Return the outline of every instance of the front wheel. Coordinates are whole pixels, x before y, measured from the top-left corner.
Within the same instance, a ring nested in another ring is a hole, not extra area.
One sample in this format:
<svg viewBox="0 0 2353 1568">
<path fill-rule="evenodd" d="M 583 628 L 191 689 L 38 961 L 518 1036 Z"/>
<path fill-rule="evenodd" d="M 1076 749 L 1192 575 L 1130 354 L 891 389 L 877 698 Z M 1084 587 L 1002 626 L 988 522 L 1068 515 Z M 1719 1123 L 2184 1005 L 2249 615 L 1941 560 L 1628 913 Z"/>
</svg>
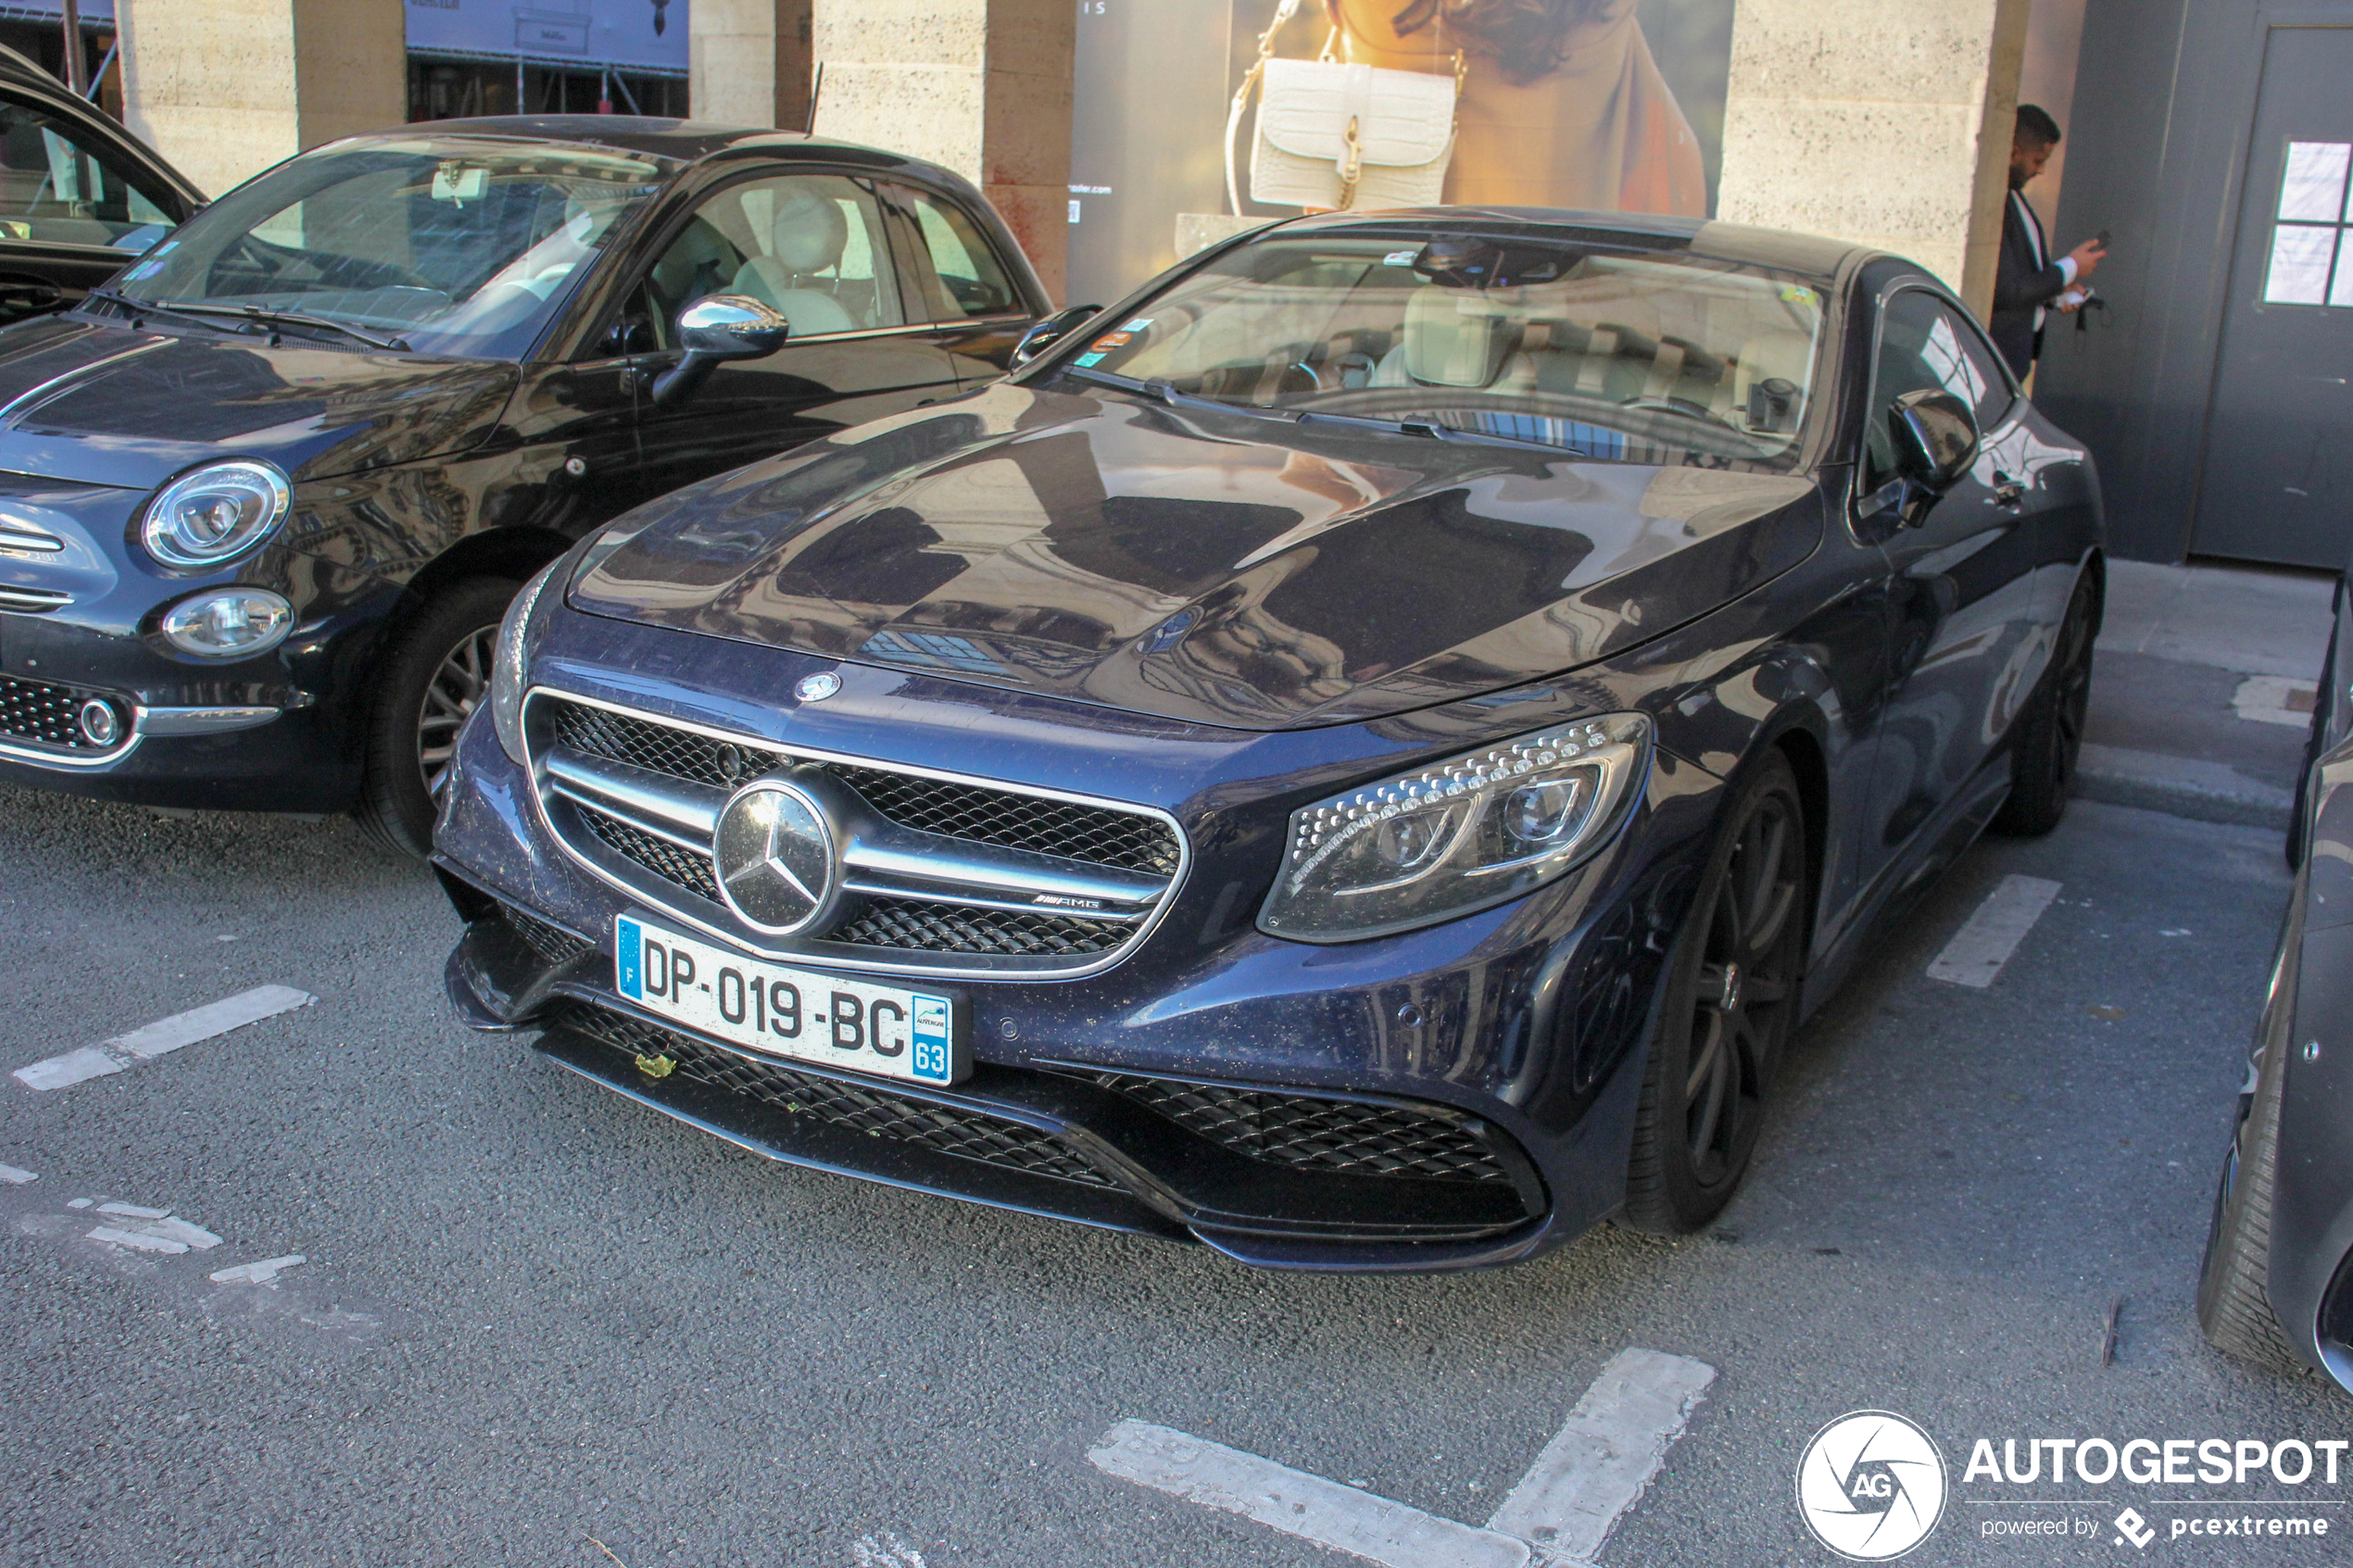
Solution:
<svg viewBox="0 0 2353 1568">
<path fill-rule="evenodd" d="M 503 577 L 463 580 L 435 596 L 396 634 L 381 666 L 371 707 L 359 819 L 368 832 L 388 847 L 421 859 L 429 856 L 439 797 L 453 761 L 459 729 L 487 696 L 498 625 L 519 584 Z"/>
<path fill-rule="evenodd" d="M 1997 832 L 2019 836 L 2041 836 L 2056 828 L 2062 817 L 2075 780 L 2088 709 L 2098 596 L 2096 584 L 2087 576 L 2076 588 L 2061 626 L 2051 663 L 2016 726 L 2012 763 L 2012 788 L 1993 824 Z"/>
<path fill-rule="evenodd" d="M 1791 764 L 1775 750 L 1740 788 L 1711 850 L 1678 948 L 1648 1064 L 1635 1129 L 1625 1218 L 1638 1229 L 1665 1234 L 1689 1233 L 1705 1224 L 1728 1204 L 1748 1166 L 1761 1126 L 1779 1058 L 1793 1027 L 1804 947 L 1808 866 L 1806 821 Z"/>
<path fill-rule="evenodd" d="M 2268 1292 L 2270 1236 L 2284 1060 L 2267 1060 L 2285 1052 L 2284 1039 L 2269 1039 L 2252 1098 L 2225 1161 L 2198 1281 L 2196 1309 L 2201 1328 L 2210 1344 L 2238 1359 L 2277 1373 L 2303 1370 L 2278 1320 Z"/>
</svg>

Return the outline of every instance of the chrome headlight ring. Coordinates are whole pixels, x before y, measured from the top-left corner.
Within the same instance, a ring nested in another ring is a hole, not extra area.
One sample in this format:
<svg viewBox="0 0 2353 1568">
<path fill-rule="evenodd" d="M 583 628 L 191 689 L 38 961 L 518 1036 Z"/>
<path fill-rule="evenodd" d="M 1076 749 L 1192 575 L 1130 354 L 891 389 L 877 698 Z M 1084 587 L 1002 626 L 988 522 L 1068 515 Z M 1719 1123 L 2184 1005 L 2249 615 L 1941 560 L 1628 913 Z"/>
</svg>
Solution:
<svg viewBox="0 0 2353 1568">
<path fill-rule="evenodd" d="M 279 530 L 291 509 L 291 484 L 278 466 L 264 460 L 241 458 L 206 464 L 170 480 L 150 500 L 141 514 L 136 534 L 147 556 L 174 571 L 209 571 L 222 567 L 255 551 Z"/>
</svg>

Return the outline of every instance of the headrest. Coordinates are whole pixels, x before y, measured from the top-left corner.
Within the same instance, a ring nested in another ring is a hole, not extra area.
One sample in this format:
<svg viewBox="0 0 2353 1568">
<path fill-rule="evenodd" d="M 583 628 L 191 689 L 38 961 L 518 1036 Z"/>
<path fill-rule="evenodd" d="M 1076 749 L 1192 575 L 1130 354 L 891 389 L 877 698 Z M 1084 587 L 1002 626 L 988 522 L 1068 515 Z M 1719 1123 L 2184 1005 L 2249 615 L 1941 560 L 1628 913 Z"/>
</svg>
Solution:
<svg viewBox="0 0 2353 1568">
<path fill-rule="evenodd" d="M 1508 356 L 1517 348 L 1522 328 L 1516 316 L 1502 301 L 1484 292 L 1431 286 L 1416 292 L 1407 301 L 1403 331 L 1406 372 L 1416 383 L 1469 388 L 1488 386 L 1494 381 Z"/>
<path fill-rule="evenodd" d="M 772 255 L 795 275 L 818 273 L 838 263 L 848 241 L 846 218 L 840 206 L 799 182 L 785 180 L 774 186 L 774 214 L 772 225 Z"/>
</svg>

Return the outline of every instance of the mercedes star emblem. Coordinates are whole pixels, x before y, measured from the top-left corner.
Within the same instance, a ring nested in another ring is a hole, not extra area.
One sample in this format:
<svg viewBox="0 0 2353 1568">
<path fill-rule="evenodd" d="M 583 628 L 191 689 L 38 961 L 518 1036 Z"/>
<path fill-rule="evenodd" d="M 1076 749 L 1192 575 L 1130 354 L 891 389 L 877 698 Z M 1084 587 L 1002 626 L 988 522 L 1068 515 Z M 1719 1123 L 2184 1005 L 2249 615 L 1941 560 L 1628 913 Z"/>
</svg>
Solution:
<svg viewBox="0 0 2353 1568">
<path fill-rule="evenodd" d="M 796 686 L 796 695 L 802 701 L 816 701 L 831 696 L 840 690 L 842 684 L 840 677 L 832 671 L 812 674 L 802 678 Z"/>
<path fill-rule="evenodd" d="M 771 777 L 755 780 L 733 796 L 722 810 L 713 835 L 713 855 L 721 893 L 730 908 L 751 926 L 773 935 L 789 935 L 816 922 L 835 902 L 835 832 L 818 800 L 790 781 Z"/>
</svg>

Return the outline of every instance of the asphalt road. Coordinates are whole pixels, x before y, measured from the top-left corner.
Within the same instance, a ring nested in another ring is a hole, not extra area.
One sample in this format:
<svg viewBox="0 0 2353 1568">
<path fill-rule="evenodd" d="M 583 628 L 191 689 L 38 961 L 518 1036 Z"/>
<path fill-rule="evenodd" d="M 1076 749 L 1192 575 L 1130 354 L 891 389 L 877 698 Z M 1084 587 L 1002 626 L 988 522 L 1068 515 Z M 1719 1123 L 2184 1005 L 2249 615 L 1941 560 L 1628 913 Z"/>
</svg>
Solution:
<svg viewBox="0 0 2353 1568">
<path fill-rule="evenodd" d="M 0 1162 L 39 1176 L 0 1193 L 0 1563 L 55 1564 L 811 1565 L 814 1568 L 1302 1568 L 1348 1559 L 1098 1473 L 1085 1451 L 1120 1418 L 1160 1423 L 1453 1518 L 1484 1521 L 1610 1356 L 1636 1346 L 1702 1359 L 1718 1378 L 1601 1560 L 1609 1564 L 1824 1564 L 1791 1499 L 1799 1450 L 1823 1422 L 1862 1406 L 1902 1411 L 1935 1436 L 1953 1472 L 1953 1503 L 1911 1563 L 2030 1563 L 2121 1559 L 2342 1562 L 2353 1464 L 2338 1487 L 1970 1486 L 1959 1474 L 1974 1436 L 2353 1437 L 2353 1400 L 2222 1361 L 2197 1337 L 2190 1303 L 2212 1181 L 2288 881 L 2272 835 L 2081 802 L 2049 840 L 1983 844 L 1954 871 L 1799 1042 L 1750 1185 L 1713 1235 L 1670 1244 L 1605 1228 L 1541 1263 L 1488 1274 L 1393 1280 L 1252 1273 L 1201 1250 L 1106 1236 L 774 1166 L 664 1121 L 447 1015 L 438 974 L 457 923 L 424 874 L 371 851 L 348 825 L 213 817 L 170 821 L 58 797 L 0 790 L 1 916 L 15 933 L 0 1072 L 268 983 L 315 992 L 316 1004 L 47 1095 L 0 1076 Z M 2104 1523 L 2129 1501 L 2161 1527 L 2182 1499 L 2290 1498 L 2342 1520 L 2340 1539 L 2120 1546 Z M 2006 874 L 2062 886 L 1991 987 L 1931 981 L 1924 968 Z M 83 1198 L 165 1209 L 223 1240 L 178 1256 L 93 1242 Z M 2021 1541 L 1982 1534 L 1984 1519 L 2033 1517 L 2020 1499 L 2073 1503 L 2096 1537 Z M 300 1254 L 272 1285 L 211 1283 L 220 1268 Z M 2113 1365 L 2101 1364 L 2109 1308 L 2121 1299 Z"/>
</svg>

